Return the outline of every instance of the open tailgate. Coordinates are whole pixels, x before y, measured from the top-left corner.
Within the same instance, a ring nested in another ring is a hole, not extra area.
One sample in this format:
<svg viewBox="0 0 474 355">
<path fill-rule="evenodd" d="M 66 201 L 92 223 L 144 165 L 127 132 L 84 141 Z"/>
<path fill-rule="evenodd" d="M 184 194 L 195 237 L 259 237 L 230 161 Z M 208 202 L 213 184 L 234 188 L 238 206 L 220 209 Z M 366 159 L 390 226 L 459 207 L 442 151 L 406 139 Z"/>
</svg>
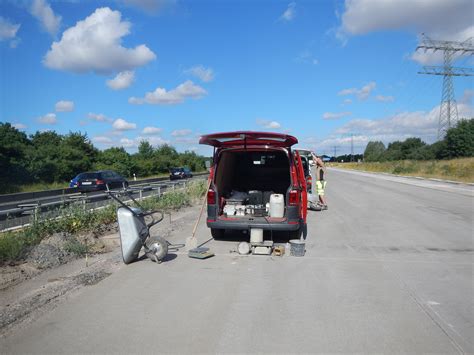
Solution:
<svg viewBox="0 0 474 355">
<path fill-rule="evenodd" d="M 290 135 L 278 133 L 245 131 L 235 131 L 237 132 L 215 133 L 216 134 L 203 135 L 200 139 L 199 143 L 216 147 L 218 148 L 223 147 L 269 146 L 270 147 L 283 147 L 288 148 L 299 142 L 297 138 Z"/>
</svg>

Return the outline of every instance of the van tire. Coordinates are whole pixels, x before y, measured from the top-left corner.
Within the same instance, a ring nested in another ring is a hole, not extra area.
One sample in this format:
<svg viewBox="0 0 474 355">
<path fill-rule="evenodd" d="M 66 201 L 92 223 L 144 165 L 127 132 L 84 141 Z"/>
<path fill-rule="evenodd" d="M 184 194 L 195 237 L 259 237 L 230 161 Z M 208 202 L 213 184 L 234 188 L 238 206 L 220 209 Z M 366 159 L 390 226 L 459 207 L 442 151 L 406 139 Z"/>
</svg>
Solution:
<svg viewBox="0 0 474 355">
<path fill-rule="evenodd" d="M 225 229 L 223 229 L 211 228 L 211 234 L 214 239 L 222 239 L 225 233 Z"/>
</svg>

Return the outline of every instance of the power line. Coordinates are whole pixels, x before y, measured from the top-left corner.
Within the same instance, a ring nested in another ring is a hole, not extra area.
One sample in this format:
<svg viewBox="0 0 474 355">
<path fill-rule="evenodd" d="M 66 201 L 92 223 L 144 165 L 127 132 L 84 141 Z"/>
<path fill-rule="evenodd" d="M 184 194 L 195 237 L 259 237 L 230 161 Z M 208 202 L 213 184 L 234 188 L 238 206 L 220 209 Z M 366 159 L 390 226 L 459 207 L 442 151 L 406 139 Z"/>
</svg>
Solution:
<svg viewBox="0 0 474 355">
<path fill-rule="evenodd" d="M 469 68 L 453 67 L 452 62 L 455 54 L 460 53 L 460 55 L 467 54 L 473 55 L 474 51 L 474 47 L 472 43 L 472 37 L 463 42 L 452 41 L 434 40 L 422 33 L 422 40 L 420 44 L 416 49 L 424 49 L 424 51 L 433 50 L 433 51 L 442 50 L 444 57 L 444 66 L 424 66 L 423 71 L 417 72 L 420 74 L 435 75 L 439 75 L 443 76 L 443 87 L 440 108 L 438 131 L 438 141 L 443 138 L 447 130 L 456 124 L 458 117 L 457 103 L 454 97 L 453 76 L 474 76 L 474 71 Z"/>
</svg>

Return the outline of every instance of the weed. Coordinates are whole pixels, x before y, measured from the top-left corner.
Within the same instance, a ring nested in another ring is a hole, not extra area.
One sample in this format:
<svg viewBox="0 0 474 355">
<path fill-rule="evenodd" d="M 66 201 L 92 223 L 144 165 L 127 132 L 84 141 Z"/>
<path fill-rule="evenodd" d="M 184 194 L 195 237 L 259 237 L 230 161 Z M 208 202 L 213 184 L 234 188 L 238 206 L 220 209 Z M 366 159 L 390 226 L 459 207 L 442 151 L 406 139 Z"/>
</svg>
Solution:
<svg viewBox="0 0 474 355">
<path fill-rule="evenodd" d="M 84 256 L 88 251 L 88 246 L 76 240 L 72 240 L 67 242 L 66 243 L 64 247 L 64 248 L 67 252 L 72 253 L 78 256 Z"/>
</svg>

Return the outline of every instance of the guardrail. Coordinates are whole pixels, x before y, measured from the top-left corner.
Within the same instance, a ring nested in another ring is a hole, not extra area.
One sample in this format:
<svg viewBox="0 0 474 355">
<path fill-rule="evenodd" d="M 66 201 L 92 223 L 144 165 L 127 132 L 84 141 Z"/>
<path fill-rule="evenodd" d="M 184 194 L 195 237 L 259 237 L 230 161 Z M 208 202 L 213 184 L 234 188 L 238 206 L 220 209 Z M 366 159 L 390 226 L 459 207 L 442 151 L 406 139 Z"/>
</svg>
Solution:
<svg viewBox="0 0 474 355">
<path fill-rule="evenodd" d="M 81 206 L 85 210 L 90 210 L 105 206 L 112 202 L 106 192 L 82 193 L 74 192 L 74 193 L 52 196 L 37 197 L 36 200 L 33 199 L 21 201 L 8 208 L 0 210 L 0 231 L 10 230 L 20 228 L 28 225 L 32 222 L 39 220 L 41 215 L 48 214 L 48 218 L 56 218 L 61 208 L 73 205 Z M 159 197 L 168 190 L 173 190 L 180 185 L 184 186 L 189 182 L 205 178 L 209 174 L 205 173 L 197 174 L 191 179 L 172 181 L 162 178 L 149 179 L 145 184 L 144 180 L 129 182 L 129 189 L 134 197 L 140 200 L 151 197 Z"/>
</svg>

